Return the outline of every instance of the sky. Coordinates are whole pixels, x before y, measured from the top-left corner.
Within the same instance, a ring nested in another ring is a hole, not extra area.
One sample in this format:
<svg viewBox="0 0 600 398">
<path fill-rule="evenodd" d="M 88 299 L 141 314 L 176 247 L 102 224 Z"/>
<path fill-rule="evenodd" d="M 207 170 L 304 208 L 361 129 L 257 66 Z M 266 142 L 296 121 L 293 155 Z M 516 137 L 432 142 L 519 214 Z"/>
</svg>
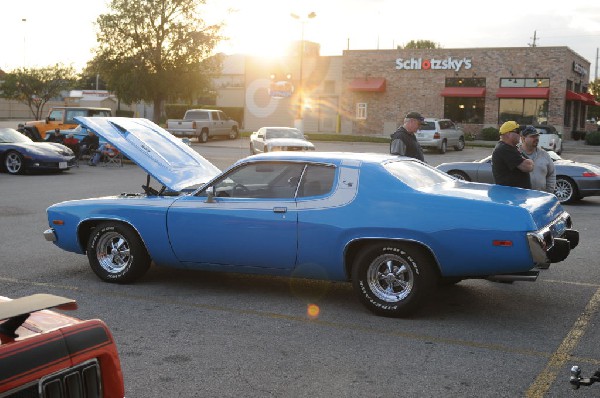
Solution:
<svg viewBox="0 0 600 398">
<path fill-rule="evenodd" d="M 525 47 L 534 43 L 538 46 L 568 46 L 591 63 L 590 78 L 595 79 L 597 51 L 600 46 L 600 0 L 505 0 L 501 2 L 474 1 L 468 0 L 408 2 L 397 0 L 207 0 L 198 13 L 208 23 L 226 22 L 222 34 L 230 38 L 218 46 L 217 50 L 229 54 L 248 54 L 266 56 L 282 55 L 290 42 L 301 38 L 321 44 L 321 55 L 342 55 L 343 50 L 376 49 L 391 49 L 413 40 L 430 40 L 445 48 Z M 20 0 L 5 2 L 0 18 L 0 69 L 7 71 L 21 67 L 38 67 L 61 63 L 81 70 L 93 55 L 92 50 L 96 42 L 96 18 L 109 10 L 107 0 Z M 316 18 L 306 18 L 312 12 L 316 13 Z M 291 13 L 298 15 L 301 19 L 292 19 Z"/>
</svg>

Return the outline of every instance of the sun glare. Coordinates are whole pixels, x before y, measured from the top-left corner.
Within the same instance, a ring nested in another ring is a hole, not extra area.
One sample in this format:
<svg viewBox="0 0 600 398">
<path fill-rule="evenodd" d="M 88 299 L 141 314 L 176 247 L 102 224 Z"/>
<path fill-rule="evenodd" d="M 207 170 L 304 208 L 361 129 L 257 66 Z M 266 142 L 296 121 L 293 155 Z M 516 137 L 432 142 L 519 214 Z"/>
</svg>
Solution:
<svg viewBox="0 0 600 398">
<path fill-rule="evenodd" d="M 220 44 L 219 50 L 231 54 L 237 53 L 256 56 L 269 57 L 278 57 L 288 54 L 293 43 L 302 39 L 303 23 L 291 16 L 292 12 L 289 3 L 274 4 L 273 2 L 258 1 L 256 6 L 240 8 L 230 13 L 226 19 L 226 24 L 223 29 L 223 35 L 230 38 Z"/>
</svg>

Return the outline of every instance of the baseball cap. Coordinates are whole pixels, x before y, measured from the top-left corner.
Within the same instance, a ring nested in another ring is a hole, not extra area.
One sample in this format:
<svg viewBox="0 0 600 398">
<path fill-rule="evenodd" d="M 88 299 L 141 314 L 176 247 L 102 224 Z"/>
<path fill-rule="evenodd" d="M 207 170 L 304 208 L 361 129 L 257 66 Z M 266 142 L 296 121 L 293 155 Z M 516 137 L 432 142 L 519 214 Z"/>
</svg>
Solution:
<svg viewBox="0 0 600 398">
<path fill-rule="evenodd" d="M 535 135 L 539 135 L 539 133 L 536 128 L 530 125 L 527 125 L 522 129 L 521 134 L 524 137 Z"/>
<path fill-rule="evenodd" d="M 419 113 L 414 111 L 410 111 L 412 112 L 407 113 L 405 117 L 405 118 L 412 119 L 418 119 L 421 125 L 425 125 L 424 117 Z"/>
<path fill-rule="evenodd" d="M 514 121 L 508 121 L 501 125 L 499 132 L 502 135 L 510 132 L 517 131 L 517 133 L 520 126 Z"/>
</svg>

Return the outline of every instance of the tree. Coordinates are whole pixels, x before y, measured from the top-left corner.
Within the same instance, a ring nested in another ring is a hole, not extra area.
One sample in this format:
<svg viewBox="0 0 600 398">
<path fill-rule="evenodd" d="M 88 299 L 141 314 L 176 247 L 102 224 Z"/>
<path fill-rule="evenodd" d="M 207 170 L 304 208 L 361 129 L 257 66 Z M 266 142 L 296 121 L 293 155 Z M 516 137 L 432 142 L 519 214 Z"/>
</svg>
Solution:
<svg viewBox="0 0 600 398">
<path fill-rule="evenodd" d="M 596 79 L 590 82 L 588 88 L 589 92 L 594 95 L 596 101 L 600 101 L 600 79 Z M 588 118 L 593 118 L 596 120 L 600 120 L 600 107 L 596 106 L 589 106 L 588 109 Z"/>
<path fill-rule="evenodd" d="M 72 89 L 77 76 L 73 67 L 56 64 L 57 65 L 37 68 L 20 68 L 10 73 L 6 74 L 1 88 L 0 97 L 15 100 L 28 106 L 36 120 L 41 119 L 41 113 L 44 106 L 49 100 L 60 95 L 62 91 Z"/>
<path fill-rule="evenodd" d="M 221 24 L 208 26 L 198 16 L 200 5 L 204 4 L 206 0 L 112 0 L 109 6 L 112 12 L 100 15 L 97 21 L 99 30 L 97 34 L 98 46 L 95 50 L 95 57 L 88 65 L 86 73 L 99 73 L 110 89 L 122 100 L 129 103 L 143 100 L 154 103 L 154 121 L 158 122 L 163 114 L 163 103 L 165 99 L 187 97 L 194 93 L 202 93 L 210 88 L 210 76 L 216 72 L 214 62 L 207 62 L 211 53 L 216 45 L 222 38 L 219 34 Z"/>
<path fill-rule="evenodd" d="M 407 43 L 404 47 L 398 45 L 398 49 L 438 49 L 442 48 L 440 44 L 433 42 L 429 40 L 411 40 L 411 41 Z"/>
</svg>

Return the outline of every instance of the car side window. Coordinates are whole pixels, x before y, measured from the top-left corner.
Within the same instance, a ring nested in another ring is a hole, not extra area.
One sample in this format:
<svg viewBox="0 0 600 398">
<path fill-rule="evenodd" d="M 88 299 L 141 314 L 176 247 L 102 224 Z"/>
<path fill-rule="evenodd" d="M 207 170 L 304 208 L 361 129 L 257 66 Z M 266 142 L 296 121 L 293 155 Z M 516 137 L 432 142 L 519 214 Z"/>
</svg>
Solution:
<svg viewBox="0 0 600 398">
<path fill-rule="evenodd" d="M 324 195 L 331 192 L 335 178 L 335 167 L 326 165 L 308 165 L 302 177 L 302 180 L 299 187 L 297 197 L 307 197 Z"/>
<path fill-rule="evenodd" d="M 64 110 L 53 110 L 48 116 L 50 120 L 58 121 L 62 121 L 63 119 L 63 114 Z"/>
<path fill-rule="evenodd" d="M 244 165 L 234 170 L 223 178 L 218 181 L 209 188 L 216 197 L 247 198 L 259 198 L 270 199 L 277 198 L 281 199 L 286 198 L 293 199 L 304 168 L 304 163 L 274 162 L 258 162 Z"/>
</svg>

